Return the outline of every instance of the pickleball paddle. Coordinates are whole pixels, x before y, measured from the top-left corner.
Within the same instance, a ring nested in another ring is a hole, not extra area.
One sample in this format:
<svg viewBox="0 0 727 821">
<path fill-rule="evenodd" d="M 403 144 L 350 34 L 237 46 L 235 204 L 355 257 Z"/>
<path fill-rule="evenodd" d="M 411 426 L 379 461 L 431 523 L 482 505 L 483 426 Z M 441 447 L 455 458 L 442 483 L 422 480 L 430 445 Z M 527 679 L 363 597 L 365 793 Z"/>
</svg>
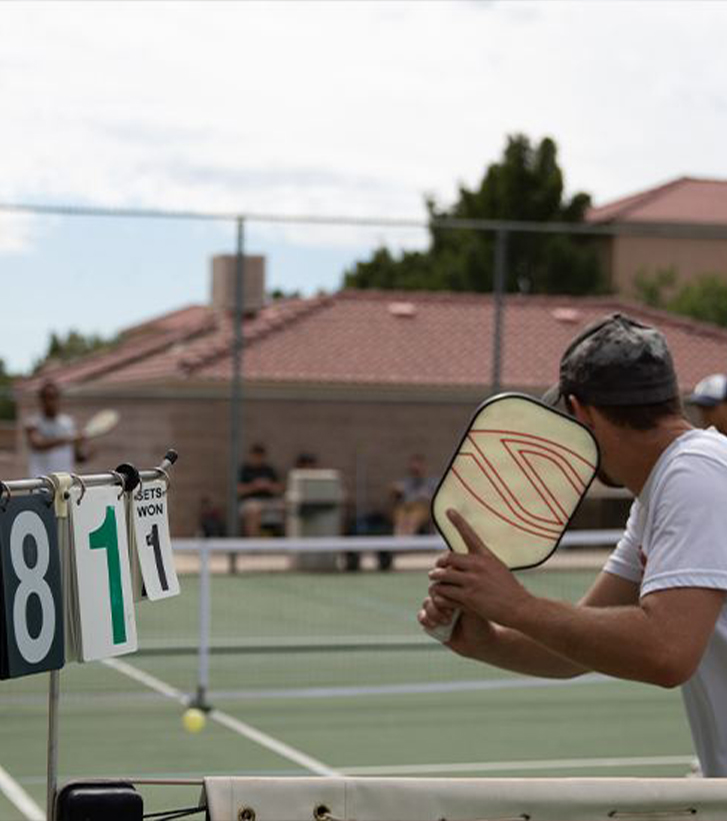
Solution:
<svg viewBox="0 0 727 821">
<path fill-rule="evenodd" d="M 104 409 L 93 415 L 83 428 L 83 434 L 85 438 L 96 438 L 105 435 L 114 429 L 120 420 L 120 414 L 115 409 Z"/>
<path fill-rule="evenodd" d="M 479 407 L 459 443 L 432 499 L 432 519 L 451 550 L 466 553 L 467 549 L 459 533 L 446 515 L 447 509 L 454 508 L 468 521 L 489 549 L 512 570 L 536 567 L 552 555 L 597 472 L 599 463 L 598 445 L 590 431 L 578 421 L 529 396 L 507 392 L 493 397 Z M 445 629 L 430 632 L 441 640 L 447 641 L 455 624 L 454 620 Z"/>
</svg>

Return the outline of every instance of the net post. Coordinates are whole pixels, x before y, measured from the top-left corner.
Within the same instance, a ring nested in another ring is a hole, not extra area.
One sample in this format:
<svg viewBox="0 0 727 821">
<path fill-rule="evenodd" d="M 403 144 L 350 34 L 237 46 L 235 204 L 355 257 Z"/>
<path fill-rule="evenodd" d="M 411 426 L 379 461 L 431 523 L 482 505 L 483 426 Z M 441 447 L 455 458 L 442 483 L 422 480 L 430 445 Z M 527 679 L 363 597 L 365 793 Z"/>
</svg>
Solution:
<svg viewBox="0 0 727 821">
<path fill-rule="evenodd" d="M 211 710 L 207 699 L 209 683 L 210 633 L 211 619 L 211 600 L 209 554 L 209 549 L 206 540 L 200 540 L 199 547 L 200 575 L 199 604 L 199 632 L 197 685 L 196 694 L 190 705 L 205 711 Z"/>
</svg>

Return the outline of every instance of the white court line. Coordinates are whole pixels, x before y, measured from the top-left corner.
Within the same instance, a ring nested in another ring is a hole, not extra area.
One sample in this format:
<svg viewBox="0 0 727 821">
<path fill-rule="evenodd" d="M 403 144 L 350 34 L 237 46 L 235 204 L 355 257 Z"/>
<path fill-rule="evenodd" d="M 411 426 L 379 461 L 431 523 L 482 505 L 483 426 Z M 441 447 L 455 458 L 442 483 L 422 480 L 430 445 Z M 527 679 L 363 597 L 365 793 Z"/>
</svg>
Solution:
<svg viewBox="0 0 727 821">
<path fill-rule="evenodd" d="M 619 767 L 680 765 L 689 766 L 694 760 L 694 756 L 655 756 L 653 757 L 591 758 L 507 761 L 503 762 L 476 762 L 387 766 L 356 767 L 344 768 L 344 774 L 352 776 L 404 775 L 429 774 L 463 772 L 491 772 L 570 769 L 609 768 Z"/>
<path fill-rule="evenodd" d="M 375 696 L 419 695 L 522 689 L 560 688 L 596 684 L 611 683 L 618 680 L 597 673 L 593 673 L 570 679 L 524 678 L 511 678 L 441 682 L 411 683 L 380 685 L 354 685 L 256 690 L 213 690 L 210 694 L 217 699 L 234 700 L 301 699 L 321 699 Z"/>
<path fill-rule="evenodd" d="M 318 775 L 333 777 L 341 774 L 322 762 L 240 720 L 214 708 L 207 714 L 208 718 L 289 760 Z M 186 706 L 188 702 L 187 696 L 172 686 L 126 662 L 113 658 L 102 661 L 105 665 L 159 693 Z"/>
<path fill-rule="evenodd" d="M 231 701 L 262 700 L 319 699 L 362 697 L 422 695 L 524 689 L 558 688 L 608 683 L 617 684 L 621 681 L 595 672 L 571 679 L 551 679 L 532 677 L 505 678 L 377 685 L 354 685 L 228 690 L 212 690 L 208 693 L 212 699 Z M 156 697 L 152 692 L 128 693 L 105 692 L 93 694 L 92 698 L 98 702 L 105 700 L 114 701 L 124 697 L 129 701 L 145 701 Z M 86 693 L 69 693 L 64 697 L 67 708 L 80 703 L 83 708 L 90 696 Z M 37 702 L 39 696 L 32 694 L 18 694 L 10 697 L 8 704 L 24 704 Z M 163 694 L 170 698 L 186 700 L 185 696 L 172 688 Z M 139 670 L 140 677 L 147 675 Z M 147 681 L 136 679 L 148 685 Z"/>
<path fill-rule="evenodd" d="M 0 790 L 19 811 L 23 814 L 23 818 L 32 821 L 45 821 L 46 817 L 45 813 L 25 791 L 7 772 L 1 765 L 0 767 Z"/>
</svg>

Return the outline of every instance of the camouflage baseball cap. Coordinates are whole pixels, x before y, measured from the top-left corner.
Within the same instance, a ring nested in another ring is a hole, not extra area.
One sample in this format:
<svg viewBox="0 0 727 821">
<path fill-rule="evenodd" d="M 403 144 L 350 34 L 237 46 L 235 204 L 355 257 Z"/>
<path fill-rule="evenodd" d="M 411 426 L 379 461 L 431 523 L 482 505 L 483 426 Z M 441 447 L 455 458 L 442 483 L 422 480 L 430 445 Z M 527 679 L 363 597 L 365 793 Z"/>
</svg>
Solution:
<svg viewBox="0 0 727 821">
<path fill-rule="evenodd" d="M 587 404 L 606 406 L 642 405 L 663 402 L 678 396 L 678 385 L 671 355 L 664 337 L 660 331 L 622 314 L 616 313 L 590 325 L 571 342 L 561 358 L 559 382 L 546 393 L 543 400 L 554 405 L 567 395 L 574 395 Z"/>
</svg>

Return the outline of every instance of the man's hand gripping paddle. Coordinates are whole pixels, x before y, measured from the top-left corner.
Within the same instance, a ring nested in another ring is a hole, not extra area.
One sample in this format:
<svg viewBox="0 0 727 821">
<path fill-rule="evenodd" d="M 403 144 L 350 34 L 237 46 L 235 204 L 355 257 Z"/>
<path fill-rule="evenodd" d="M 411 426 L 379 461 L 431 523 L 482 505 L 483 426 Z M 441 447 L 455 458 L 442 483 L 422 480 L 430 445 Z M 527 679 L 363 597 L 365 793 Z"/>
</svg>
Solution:
<svg viewBox="0 0 727 821">
<path fill-rule="evenodd" d="M 536 567 L 552 555 L 598 470 L 599 454 L 597 443 L 589 430 L 574 419 L 528 396 L 516 394 L 501 394 L 490 399 L 480 406 L 457 448 L 432 500 L 432 516 L 435 524 L 450 549 L 462 553 L 469 552 L 460 531 L 446 513 L 455 510 L 475 532 L 487 548 L 512 570 Z M 459 616 L 457 611 L 451 622 L 426 631 L 442 642 L 449 641 Z"/>
</svg>

